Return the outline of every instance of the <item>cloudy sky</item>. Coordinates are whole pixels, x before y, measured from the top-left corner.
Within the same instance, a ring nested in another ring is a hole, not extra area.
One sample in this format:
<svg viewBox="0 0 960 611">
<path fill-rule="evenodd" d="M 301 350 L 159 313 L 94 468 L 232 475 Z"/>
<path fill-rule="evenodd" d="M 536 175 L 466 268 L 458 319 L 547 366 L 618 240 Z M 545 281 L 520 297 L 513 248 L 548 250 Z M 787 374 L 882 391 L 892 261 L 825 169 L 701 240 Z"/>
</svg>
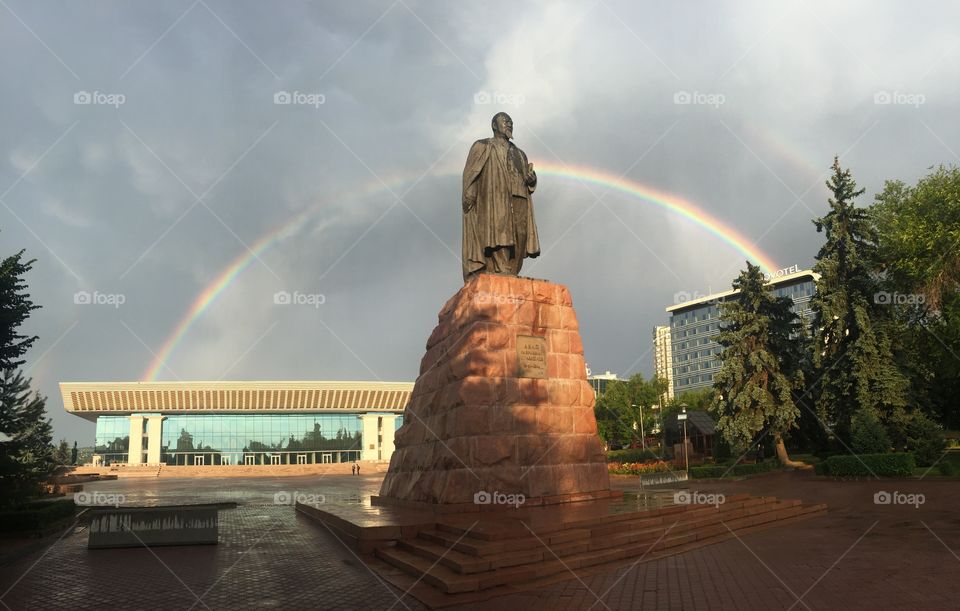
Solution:
<svg viewBox="0 0 960 611">
<path fill-rule="evenodd" d="M 38 262 L 27 280 L 38 305 L 26 331 L 41 336 L 28 356 L 28 373 L 47 400 L 57 436 L 92 443 L 93 425 L 64 413 L 57 385 L 60 381 L 131 381 L 145 379 L 157 362 L 157 380 L 272 379 L 376 379 L 412 382 L 438 309 L 460 286 L 459 174 L 471 141 L 489 135 L 489 117 L 503 109 L 515 119 L 515 140 L 541 172 L 535 205 L 544 254 L 523 272 L 569 285 L 578 311 L 588 364 L 596 371 L 651 374 L 651 332 L 677 294 L 726 289 L 748 255 L 701 223 L 657 202 L 657 197 L 702 211 L 740 234 L 746 249 L 778 266 L 810 266 L 821 240 L 809 220 L 826 210 L 825 173 L 836 153 L 866 189 L 865 205 L 889 178 L 914 181 L 934 165 L 956 163 L 960 144 L 960 46 L 957 3 L 821 2 L 670 3 L 614 0 L 477 3 L 406 0 L 359 2 L 262 2 L 213 0 L 146 2 L 0 0 L 0 254 L 24 250 Z M 216 296 L 174 343 L 171 339 L 205 293 Z M 639 196 L 589 178 L 598 174 L 628 182 Z M 299 296 L 300 304 L 275 304 L 279 291 Z"/>
</svg>

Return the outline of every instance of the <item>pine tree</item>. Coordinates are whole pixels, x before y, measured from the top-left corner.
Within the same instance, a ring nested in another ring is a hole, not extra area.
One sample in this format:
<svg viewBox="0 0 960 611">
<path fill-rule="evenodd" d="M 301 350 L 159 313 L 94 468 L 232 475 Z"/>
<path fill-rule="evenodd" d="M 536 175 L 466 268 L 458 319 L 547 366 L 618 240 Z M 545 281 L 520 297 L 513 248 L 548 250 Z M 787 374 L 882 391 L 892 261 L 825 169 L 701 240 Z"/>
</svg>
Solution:
<svg viewBox="0 0 960 611">
<path fill-rule="evenodd" d="M 835 157 L 832 177 L 825 183 L 831 192 L 828 214 L 813 221 L 818 231 L 824 233 L 826 239 L 817 256 L 814 271 L 820 275 L 811 305 L 814 312 L 814 389 L 817 411 L 821 419 L 833 423 L 834 431 L 840 438 L 849 442 L 852 417 L 860 411 L 870 412 L 888 426 L 902 421 L 906 398 L 906 381 L 892 357 L 888 327 L 884 322 L 890 318 L 880 293 L 878 279 L 877 232 L 867 210 L 854 206 L 854 200 L 865 192 L 855 184 L 849 170 L 842 169 Z"/>
<path fill-rule="evenodd" d="M 768 432 L 774 440 L 780 462 L 790 466 L 802 466 L 789 460 L 783 436 L 796 425 L 799 412 L 791 393 L 803 383 L 800 354 L 795 339 L 800 332 L 800 324 L 791 309 L 792 300 L 786 297 L 777 297 L 767 285 L 759 267 L 747 262 L 747 267 L 733 283 L 733 288 L 739 291 L 737 297 L 721 304 L 721 330 L 717 340 L 723 348 L 721 369 L 714 378 L 714 409 L 719 416 L 717 427 L 731 447 L 741 450 L 752 445 L 761 432 Z"/>
<path fill-rule="evenodd" d="M 52 428 L 50 422 L 45 416 L 45 399 L 37 392 L 31 396 L 30 381 L 14 370 L 8 369 L 3 372 L 3 379 L 0 385 L 0 430 L 12 439 L 3 444 L 0 456 L 0 502 L 13 504 L 37 492 L 38 482 L 50 473 L 53 467 Z"/>
<path fill-rule="evenodd" d="M 22 259 L 24 251 L 22 250 L 0 262 L 0 370 L 13 369 L 23 364 L 22 356 L 38 337 L 21 335 L 17 330 L 29 316 L 31 311 L 40 308 L 30 300 L 30 296 L 25 292 L 26 286 L 24 275 L 32 269 L 33 260 L 24 262 Z"/>
</svg>

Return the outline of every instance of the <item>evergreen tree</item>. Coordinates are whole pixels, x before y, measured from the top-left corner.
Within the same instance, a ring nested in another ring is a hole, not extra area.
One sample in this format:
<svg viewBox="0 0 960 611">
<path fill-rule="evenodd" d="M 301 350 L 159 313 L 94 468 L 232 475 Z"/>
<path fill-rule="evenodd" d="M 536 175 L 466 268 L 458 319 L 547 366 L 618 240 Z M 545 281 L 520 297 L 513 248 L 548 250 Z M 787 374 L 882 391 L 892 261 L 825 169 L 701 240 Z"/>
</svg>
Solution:
<svg viewBox="0 0 960 611">
<path fill-rule="evenodd" d="M 40 308 L 30 300 L 30 296 L 25 292 L 26 286 L 24 275 L 31 270 L 34 260 L 22 261 L 24 251 L 21 251 L 0 262 L 0 370 L 15 369 L 24 363 L 22 356 L 31 346 L 37 338 L 36 336 L 25 336 L 18 332 L 19 327 L 29 316 L 31 311 Z"/>
<path fill-rule="evenodd" d="M 69 464 L 70 456 L 70 449 L 66 439 L 61 439 L 56 447 L 52 448 L 52 459 L 55 465 L 61 466 Z"/>
<path fill-rule="evenodd" d="M 747 267 L 733 283 L 733 288 L 740 292 L 736 297 L 721 304 L 721 329 L 717 341 L 723 348 L 721 369 L 714 378 L 714 409 L 719 417 L 717 427 L 731 447 L 742 450 L 752 445 L 762 432 L 769 432 L 773 438 L 780 462 L 792 466 L 802 465 L 790 461 L 784 442 L 784 435 L 795 426 L 799 413 L 791 392 L 802 385 L 801 357 L 794 338 L 799 332 L 799 323 L 791 309 L 792 300 L 786 297 L 777 297 L 766 283 L 759 267 L 747 262 Z"/>
<path fill-rule="evenodd" d="M 0 431 L 12 438 L 3 444 L 0 456 L 0 503 L 11 504 L 19 502 L 37 491 L 37 483 L 49 474 L 53 467 L 52 446 L 52 428 L 49 420 L 45 417 L 45 399 L 38 393 L 31 395 L 30 381 L 14 370 L 8 369 L 3 372 L 3 379 L 0 385 Z"/>
<path fill-rule="evenodd" d="M 820 418 L 832 424 L 835 434 L 849 443 L 853 415 L 861 411 L 870 412 L 888 426 L 902 421 L 906 398 L 906 381 L 896 365 L 891 350 L 888 305 L 882 302 L 878 279 L 877 232 L 866 209 L 856 207 L 853 201 L 865 191 L 858 188 L 849 171 L 842 169 L 835 157 L 832 176 L 826 183 L 831 192 L 828 214 L 813 221 L 818 232 L 823 232 L 826 239 L 817 256 L 814 271 L 820 275 L 811 305 L 814 312 L 814 389 L 816 408 Z"/>
</svg>

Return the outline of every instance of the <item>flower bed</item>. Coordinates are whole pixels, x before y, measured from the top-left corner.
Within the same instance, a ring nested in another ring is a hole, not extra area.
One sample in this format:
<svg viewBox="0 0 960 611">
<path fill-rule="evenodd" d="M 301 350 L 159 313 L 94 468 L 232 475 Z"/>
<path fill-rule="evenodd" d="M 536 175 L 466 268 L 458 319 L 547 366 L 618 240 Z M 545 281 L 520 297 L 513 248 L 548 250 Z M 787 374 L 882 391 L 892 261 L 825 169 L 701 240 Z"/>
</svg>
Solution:
<svg viewBox="0 0 960 611">
<path fill-rule="evenodd" d="M 667 462 L 659 461 L 651 461 L 640 463 L 632 463 L 610 462 L 607 463 L 609 473 L 632 475 L 638 475 L 670 471 L 670 467 Z"/>
</svg>

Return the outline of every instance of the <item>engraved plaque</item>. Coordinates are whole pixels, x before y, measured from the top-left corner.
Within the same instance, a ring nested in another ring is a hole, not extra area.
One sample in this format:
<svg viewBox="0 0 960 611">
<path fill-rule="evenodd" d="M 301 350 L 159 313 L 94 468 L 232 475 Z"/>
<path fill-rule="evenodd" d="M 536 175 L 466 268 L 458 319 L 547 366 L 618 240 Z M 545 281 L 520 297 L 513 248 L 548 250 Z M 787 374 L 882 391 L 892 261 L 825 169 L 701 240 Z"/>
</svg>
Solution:
<svg viewBox="0 0 960 611">
<path fill-rule="evenodd" d="M 543 379 L 547 378 L 547 350 L 546 341 L 544 337 L 518 335 L 516 339 L 518 362 L 518 371 L 517 376 L 523 378 L 536 378 Z"/>
</svg>

